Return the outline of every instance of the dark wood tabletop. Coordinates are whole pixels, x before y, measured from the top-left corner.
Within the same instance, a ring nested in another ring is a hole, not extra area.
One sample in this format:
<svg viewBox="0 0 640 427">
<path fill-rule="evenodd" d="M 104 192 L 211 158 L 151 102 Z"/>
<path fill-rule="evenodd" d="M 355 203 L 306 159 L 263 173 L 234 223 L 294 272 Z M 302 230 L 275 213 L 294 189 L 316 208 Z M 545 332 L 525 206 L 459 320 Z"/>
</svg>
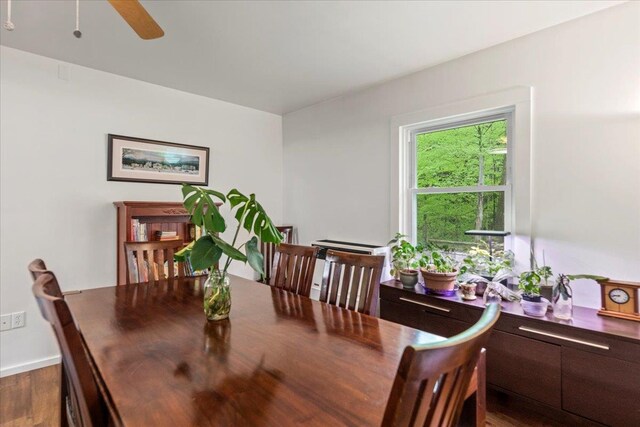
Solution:
<svg viewBox="0 0 640 427">
<path fill-rule="evenodd" d="M 202 308 L 202 278 L 190 278 L 152 284 L 136 284 L 87 290 L 65 297 L 86 343 L 102 386 L 120 423 L 131 426 L 243 425 L 380 425 L 402 351 L 407 345 L 439 341 L 441 337 L 376 318 L 332 306 L 233 275 L 231 282 L 232 308 L 229 320 L 207 323 Z"/>
</svg>

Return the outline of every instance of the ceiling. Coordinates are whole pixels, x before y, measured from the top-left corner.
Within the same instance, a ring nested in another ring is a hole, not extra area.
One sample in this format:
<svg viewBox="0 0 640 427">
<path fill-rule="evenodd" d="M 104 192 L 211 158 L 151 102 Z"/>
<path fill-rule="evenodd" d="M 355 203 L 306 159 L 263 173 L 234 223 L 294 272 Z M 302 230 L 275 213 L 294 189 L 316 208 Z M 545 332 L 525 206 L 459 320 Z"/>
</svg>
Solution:
<svg viewBox="0 0 640 427">
<path fill-rule="evenodd" d="M 34 1 L 14 0 L 12 18 L 16 28 L 12 33 L 0 28 L 0 44 L 57 59 L 125 76 L 278 114 L 282 114 L 384 81 L 404 75 L 621 3 L 617 1 L 431 1 L 425 2 L 303 1 L 231 1 L 227 2 L 178 0 L 146 1 L 141 2 L 166 32 L 164 38 L 148 41 L 140 40 L 105 0 L 82 0 L 80 26 L 84 36 L 77 40 L 72 34 L 75 23 L 75 1 L 44 0 Z M 1 20 L 6 20 L 6 0 L 1 0 Z"/>
</svg>

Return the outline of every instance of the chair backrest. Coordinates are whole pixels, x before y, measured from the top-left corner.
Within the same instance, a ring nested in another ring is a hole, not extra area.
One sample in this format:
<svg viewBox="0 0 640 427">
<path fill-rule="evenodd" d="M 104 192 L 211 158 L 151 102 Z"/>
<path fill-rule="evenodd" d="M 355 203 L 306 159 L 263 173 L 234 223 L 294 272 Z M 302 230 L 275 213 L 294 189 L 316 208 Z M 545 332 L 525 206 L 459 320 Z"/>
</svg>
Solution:
<svg viewBox="0 0 640 427">
<path fill-rule="evenodd" d="M 276 246 L 273 267 L 273 272 L 269 284 L 278 288 L 301 295 L 308 297 L 310 295 L 318 248 L 282 243 Z"/>
<path fill-rule="evenodd" d="M 55 278 L 49 273 L 44 273 L 37 278 L 32 288 L 33 293 L 38 303 L 42 315 L 52 326 L 60 348 L 64 366 L 70 385 L 69 395 L 72 401 L 70 413 L 75 426 L 100 426 L 107 425 L 108 419 L 106 408 L 94 378 L 88 357 L 85 351 L 81 336 L 74 322 L 65 300 L 56 295 L 56 287 Z"/>
<path fill-rule="evenodd" d="M 272 243 L 260 242 L 260 250 L 263 256 L 263 263 L 264 276 L 261 280 L 265 283 L 270 283 L 274 268 L 275 249 L 276 245 Z M 283 235 L 283 243 L 291 244 L 293 243 L 294 233 L 293 226 L 277 226 L 278 231 Z"/>
<path fill-rule="evenodd" d="M 488 306 L 477 323 L 462 333 L 443 341 L 421 346 L 407 346 L 402 356 L 387 404 L 382 423 L 384 427 L 425 426 L 455 426 L 460 415 L 468 387 L 481 352 L 487 341 L 492 328 L 500 315 L 500 305 L 493 303 Z"/>
<path fill-rule="evenodd" d="M 31 275 L 34 282 L 42 275 L 48 273 L 53 276 L 53 280 L 50 286 L 53 292 L 53 295 L 62 298 L 64 298 L 58 282 L 53 272 L 48 270 L 44 261 L 38 258 L 33 260 L 28 266 L 28 269 Z"/>
<path fill-rule="evenodd" d="M 359 254 L 328 250 L 326 254 L 320 297 L 320 301 L 335 305 L 366 314 L 375 315 L 376 311 L 379 288 L 385 257 L 381 256 Z"/>
<path fill-rule="evenodd" d="M 181 240 L 173 240 L 171 241 L 129 242 L 125 242 L 124 245 L 127 262 L 127 284 L 161 280 L 167 278 L 175 276 L 175 268 L 177 267 L 179 277 L 185 277 L 185 272 L 184 263 L 174 261 L 174 254 L 185 245 Z M 165 261 L 168 266 L 165 273 Z"/>
</svg>

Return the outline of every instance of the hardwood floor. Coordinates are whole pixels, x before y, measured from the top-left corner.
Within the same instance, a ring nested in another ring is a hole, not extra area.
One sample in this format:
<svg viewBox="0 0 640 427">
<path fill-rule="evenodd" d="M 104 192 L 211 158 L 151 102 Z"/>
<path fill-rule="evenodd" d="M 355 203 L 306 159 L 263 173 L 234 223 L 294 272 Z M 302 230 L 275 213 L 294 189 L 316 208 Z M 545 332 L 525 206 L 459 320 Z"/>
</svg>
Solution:
<svg viewBox="0 0 640 427">
<path fill-rule="evenodd" d="M 59 365 L 52 366 L 0 379 L 0 427 L 12 427 L 35 426 L 42 427 L 59 425 L 59 393 L 60 371 Z M 492 394 L 488 392 L 488 403 L 487 426 L 496 427 L 557 427 L 563 425 L 545 417 L 532 413 L 523 413 L 518 411 Z"/>
<path fill-rule="evenodd" d="M 52 366 L 6 377 L 0 379 L 0 426 L 4 427 L 35 426 L 42 427 L 59 425 L 59 399 L 60 365 Z"/>
<path fill-rule="evenodd" d="M 522 402 L 517 402 L 499 393 L 487 390 L 487 426 L 498 427 L 516 427 L 525 426 L 548 427 L 562 427 L 571 424 L 564 424 L 540 414 L 540 409 L 535 409 L 528 406 Z"/>
</svg>

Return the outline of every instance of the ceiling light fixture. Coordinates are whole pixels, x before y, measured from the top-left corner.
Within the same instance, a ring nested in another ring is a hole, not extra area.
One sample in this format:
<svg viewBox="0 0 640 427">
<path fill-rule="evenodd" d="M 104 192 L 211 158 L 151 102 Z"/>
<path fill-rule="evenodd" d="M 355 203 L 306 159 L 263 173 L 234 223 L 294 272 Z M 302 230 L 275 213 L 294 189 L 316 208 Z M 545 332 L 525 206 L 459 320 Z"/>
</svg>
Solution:
<svg viewBox="0 0 640 427">
<path fill-rule="evenodd" d="M 73 35 L 77 38 L 81 38 L 82 34 L 79 28 L 80 10 L 79 12 L 80 4 L 80 0 L 76 0 L 76 26 L 74 32 L 73 30 Z"/>
<path fill-rule="evenodd" d="M 7 30 L 10 31 L 14 30 L 15 26 L 13 22 L 11 20 L 11 12 L 12 0 L 8 0 L 7 3 L 7 20 L 3 23 L 3 27 Z"/>
</svg>

